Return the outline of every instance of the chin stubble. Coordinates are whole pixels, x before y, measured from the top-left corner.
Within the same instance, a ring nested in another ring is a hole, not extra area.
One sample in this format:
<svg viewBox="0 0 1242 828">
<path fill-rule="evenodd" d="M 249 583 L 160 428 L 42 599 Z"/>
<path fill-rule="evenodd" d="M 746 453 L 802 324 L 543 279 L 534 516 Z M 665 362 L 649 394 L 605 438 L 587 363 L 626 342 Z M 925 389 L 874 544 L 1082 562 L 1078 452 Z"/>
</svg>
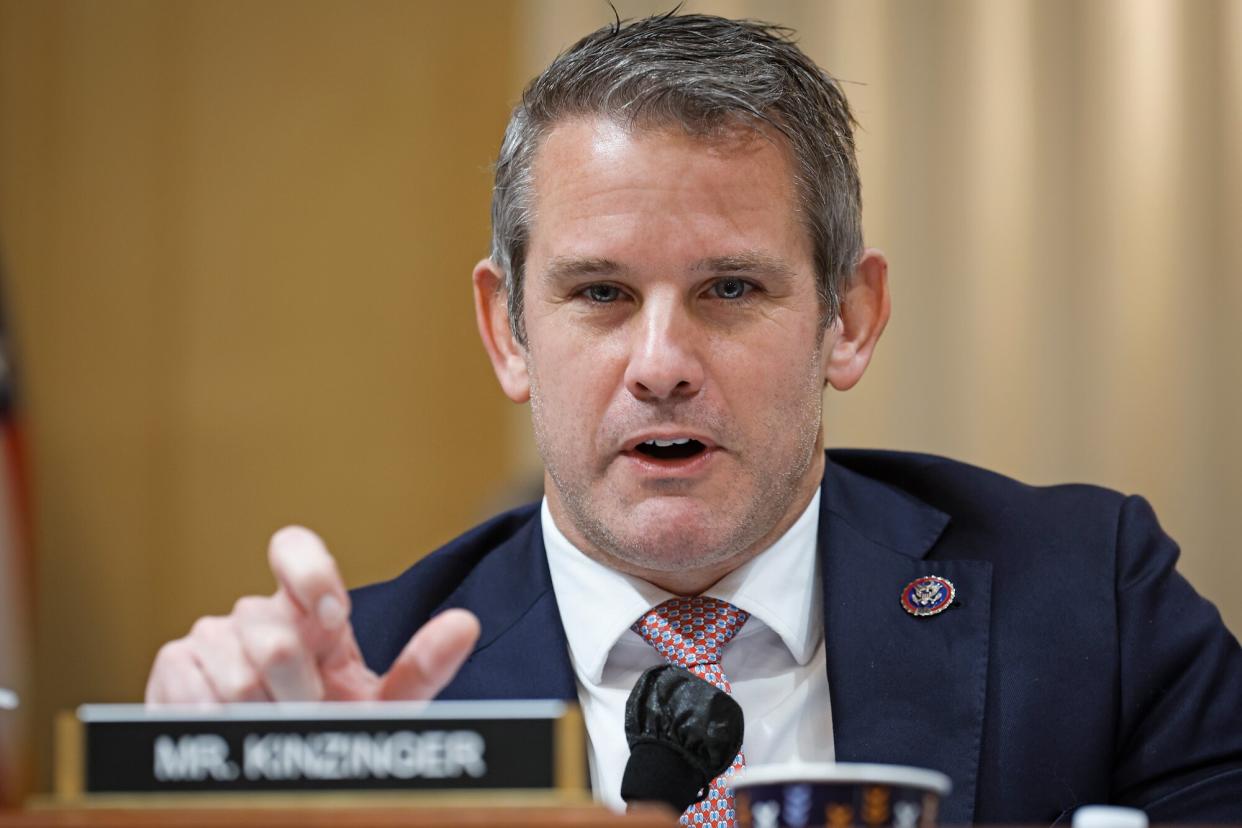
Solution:
<svg viewBox="0 0 1242 828">
<path fill-rule="evenodd" d="M 552 447 L 540 401 L 539 384 L 535 373 L 531 370 L 531 416 L 535 440 L 549 476 L 573 526 L 590 547 L 579 551 L 614 568 L 619 561 L 636 568 L 659 572 L 709 568 L 750 551 L 770 534 L 787 515 L 798 496 L 802 481 L 814 462 L 822 415 L 822 382 L 818 374 L 820 355 L 817 349 L 813 356 L 814 372 L 808 372 L 808 385 L 800 395 L 804 401 L 798 423 L 800 433 L 792 465 L 771 469 L 759 465 L 753 495 L 748 502 L 725 505 L 735 507 L 720 517 L 730 525 L 721 536 L 706 545 L 694 541 L 710 540 L 703 535 L 717 535 L 710 527 L 695 527 L 690 538 L 625 537 L 617 533 L 610 524 L 625 520 L 607 521 L 591 496 L 589 487 L 565 478 L 550 451 Z M 767 425 L 770 433 L 790 427 L 790 422 L 775 412 Z"/>
</svg>

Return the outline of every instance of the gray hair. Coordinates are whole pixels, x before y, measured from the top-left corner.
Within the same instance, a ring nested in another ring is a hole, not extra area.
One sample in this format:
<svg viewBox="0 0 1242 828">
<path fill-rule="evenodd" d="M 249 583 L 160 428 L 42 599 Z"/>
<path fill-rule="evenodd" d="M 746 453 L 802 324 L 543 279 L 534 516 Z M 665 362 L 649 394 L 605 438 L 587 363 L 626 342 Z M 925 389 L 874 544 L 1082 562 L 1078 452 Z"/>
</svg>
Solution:
<svg viewBox="0 0 1242 828">
<path fill-rule="evenodd" d="M 588 35 L 558 57 L 526 87 L 506 129 L 496 167 L 492 206 L 492 259 L 504 273 L 510 326 L 518 343 L 527 344 L 523 314 L 523 282 L 531 215 L 533 160 L 542 140 L 558 123 L 573 117 L 602 116 L 632 128 L 676 125 L 697 136 L 710 137 L 743 125 L 775 127 L 790 143 L 796 163 L 795 180 L 812 245 L 824 325 L 836 319 L 842 292 L 862 252 L 861 199 L 853 133 L 855 122 L 840 86 L 795 46 L 790 29 L 755 21 L 671 13 L 607 26 Z"/>
</svg>

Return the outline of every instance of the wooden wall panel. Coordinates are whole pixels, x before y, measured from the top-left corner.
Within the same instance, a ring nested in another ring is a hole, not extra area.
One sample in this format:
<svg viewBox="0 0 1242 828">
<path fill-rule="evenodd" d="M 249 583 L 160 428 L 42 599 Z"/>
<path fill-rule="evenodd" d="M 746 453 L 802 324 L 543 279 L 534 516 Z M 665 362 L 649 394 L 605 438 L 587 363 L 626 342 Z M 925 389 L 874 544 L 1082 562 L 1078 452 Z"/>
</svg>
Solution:
<svg viewBox="0 0 1242 828">
<path fill-rule="evenodd" d="M 504 407 L 474 332 L 469 273 L 488 246 L 489 170 L 511 102 L 512 7 L 502 2 L 447 4 L 384 2 L 5 2 L 1 4 L 0 231 L 32 445 L 38 565 L 35 727 L 45 731 L 52 711 L 87 701 L 138 700 L 158 643 L 184 633 L 198 614 L 226 611 L 243 592 L 270 591 L 264 553 L 271 530 L 300 521 L 324 533 L 352 584 L 389 577 L 484 515 L 511 473 Z"/>
</svg>

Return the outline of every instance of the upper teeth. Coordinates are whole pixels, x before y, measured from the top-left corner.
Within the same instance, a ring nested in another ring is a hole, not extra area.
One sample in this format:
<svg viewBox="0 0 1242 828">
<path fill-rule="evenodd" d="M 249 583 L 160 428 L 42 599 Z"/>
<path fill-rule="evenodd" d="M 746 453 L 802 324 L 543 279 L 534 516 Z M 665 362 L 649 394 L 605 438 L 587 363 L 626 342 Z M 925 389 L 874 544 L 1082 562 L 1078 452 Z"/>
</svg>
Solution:
<svg viewBox="0 0 1242 828">
<path fill-rule="evenodd" d="M 665 440 L 656 439 L 645 441 L 648 444 L 652 444 L 658 447 L 667 447 L 675 445 L 682 445 L 690 442 L 690 438 L 675 438 L 677 439 Z"/>
</svg>

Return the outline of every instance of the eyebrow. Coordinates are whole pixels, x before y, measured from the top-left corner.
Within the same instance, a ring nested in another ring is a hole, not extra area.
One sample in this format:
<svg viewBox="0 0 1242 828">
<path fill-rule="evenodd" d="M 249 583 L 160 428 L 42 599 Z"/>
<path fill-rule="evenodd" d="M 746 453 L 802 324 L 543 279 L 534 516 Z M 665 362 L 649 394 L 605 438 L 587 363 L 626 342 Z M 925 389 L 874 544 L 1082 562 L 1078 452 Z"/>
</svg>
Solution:
<svg viewBox="0 0 1242 828">
<path fill-rule="evenodd" d="M 571 283 L 587 278 L 606 278 L 625 273 L 627 269 L 617 262 L 603 257 L 588 257 L 556 256 L 551 259 L 541 275 L 544 280 L 554 284 Z"/>
<path fill-rule="evenodd" d="M 738 275 L 764 274 L 782 281 L 792 281 L 796 276 L 795 272 L 783 259 L 755 251 L 745 251 L 740 253 L 702 259 L 694 263 L 690 268 L 691 272 Z M 625 275 L 630 270 L 620 263 L 604 257 L 557 256 L 552 258 L 542 272 L 541 277 L 552 284 L 574 283 L 583 279 L 612 278 Z"/>
<path fill-rule="evenodd" d="M 696 262 L 691 270 L 698 272 L 744 275 L 761 273 L 786 281 L 795 279 L 795 272 L 783 259 L 754 251 L 746 252 L 718 257 L 712 257 Z"/>
</svg>

